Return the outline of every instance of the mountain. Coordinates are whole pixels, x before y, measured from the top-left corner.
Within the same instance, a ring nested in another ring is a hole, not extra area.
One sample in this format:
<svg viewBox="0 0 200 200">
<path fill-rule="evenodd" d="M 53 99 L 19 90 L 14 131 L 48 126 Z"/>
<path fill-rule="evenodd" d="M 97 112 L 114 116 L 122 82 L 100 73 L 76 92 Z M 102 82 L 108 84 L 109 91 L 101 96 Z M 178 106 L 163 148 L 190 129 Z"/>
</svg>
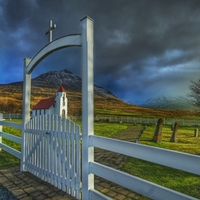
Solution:
<svg viewBox="0 0 200 200">
<path fill-rule="evenodd" d="M 191 104 L 190 100 L 188 98 L 180 96 L 181 97 L 170 97 L 160 96 L 162 97 L 152 98 L 148 99 L 147 101 L 142 104 L 140 104 L 140 106 L 148 108 L 159 109 L 163 109 L 180 110 L 196 110 L 197 108 Z"/>
<path fill-rule="evenodd" d="M 81 97 L 82 83 L 82 79 L 66 69 L 65 70 L 55 71 L 50 71 L 32 79 L 31 84 L 31 108 L 36 104 L 42 99 L 51 97 L 55 96 L 57 90 L 61 84 L 66 89 L 70 107 L 69 113 L 74 114 L 79 114 L 80 116 L 81 110 Z M 5 112 L 21 112 L 22 108 L 22 100 L 23 82 L 14 82 L 9 84 L 0 84 L 0 112 L 4 111 Z M 109 91 L 97 85 L 94 85 L 94 101 L 97 107 L 101 108 L 103 104 L 109 104 L 116 105 L 116 102 L 123 102 Z"/>
<path fill-rule="evenodd" d="M 42 99 L 54 97 L 58 88 L 62 84 L 66 90 L 66 95 L 68 99 L 68 112 L 69 116 L 81 116 L 81 111 L 82 105 L 81 98 L 82 100 L 81 87 L 81 78 L 75 75 L 71 72 L 67 70 L 62 70 L 60 71 L 50 71 L 32 79 L 31 86 L 31 108 L 35 105 Z M 109 91 L 99 86 L 94 85 L 94 106 L 95 116 L 119 116 L 145 116 L 156 117 L 160 116 L 165 117 L 186 116 L 195 115 L 195 112 L 185 111 L 162 110 L 147 108 L 142 107 L 129 104 L 122 101 Z M 15 82 L 8 84 L 0 84 L 0 112 L 11 113 L 22 113 L 23 81 L 19 82 Z"/>
<path fill-rule="evenodd" d="M 62 84 L 65 89 L 69 91 L 74 91 L 81 92 L 82 83 L 82 79 L 66 69 L 65 70 L 55 71 L 51 71 L 43 74 L 37 77 L 32 79 L 32 84 L 33 86 L 44 87 L 48 87 L 57 88 Z M 95 85 L 94 86 L 94 93 L 101 96 L 106 97 L 113 98 L 117 98 L 111 92 L 99 86 Z"/>
</svg>

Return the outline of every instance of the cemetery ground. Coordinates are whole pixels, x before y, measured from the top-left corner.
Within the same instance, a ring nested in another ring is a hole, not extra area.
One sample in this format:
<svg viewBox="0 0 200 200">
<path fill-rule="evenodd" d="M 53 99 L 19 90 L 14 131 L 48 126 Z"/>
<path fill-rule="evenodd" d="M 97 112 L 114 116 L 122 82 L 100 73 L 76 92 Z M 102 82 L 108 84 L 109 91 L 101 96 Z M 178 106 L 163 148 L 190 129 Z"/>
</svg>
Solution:
<svg viewBox="0 0 200 200">
<path fill-rule="evenodd" d="M 133 158 L 127 158 L 122 166 L 120 166 L 120 170 L 155 183 L 172 189 L 180 192 L 200 199 L 200 178 L 199 176 L 188 173 L 148 162 Z M 200 127 L 188 126 L 178 126 L 178 141 L 175 143 L 170 141 L 172 134 L 171 125 L 163 125 L 162 134 L 162 142 L 156 144 L 152 139 L 157 125 L 148 125 L 139 139 L 139 143 L 152 146 L 179 151 L 196 155 L 200 155 L 200 137 L 194 137 L 194 129 Z M 94 129 L 95 135 L 98 135 L 106 137 L 114 137 L 118 133 L 129 128 L 133 129 L 139 127 L 143 127 L 145 124 L 122 123 L 96 122 L 94 122 Z M 0 154 L 0 169 L 5 169 L 19 164 L 19 160 L 6 152 L 2 151 Z M 9 133 L 19 136 L 21 136 L 21 131 L 7 127 L 3 127 L 3 131 Z M 16 149 L 20 150 L 20 146 L 13 142 L 10 142 L 7 140 L 2 141 Z M 18 119 L 14 120 L 13 118 L 12 122 L 22 122 Z M 75 122 L 80 125 L 82 125 L 80 121 Z M 100 192 L 106 192 L 104 191 L 99 188 Z M 143 197 L 142 200 L 146 199 L 148 198 Z M 187 163 L 187 160 L 184 161 Z"/>
</svg>

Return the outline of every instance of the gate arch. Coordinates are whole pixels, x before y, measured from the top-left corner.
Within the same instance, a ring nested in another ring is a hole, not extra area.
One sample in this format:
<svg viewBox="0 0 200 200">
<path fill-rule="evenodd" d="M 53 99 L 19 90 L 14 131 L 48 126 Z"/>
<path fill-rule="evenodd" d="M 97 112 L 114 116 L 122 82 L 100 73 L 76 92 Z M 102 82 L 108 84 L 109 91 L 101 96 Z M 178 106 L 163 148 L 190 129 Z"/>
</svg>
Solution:
<svg viewBox="0 0 200 200">
<path fill-rule="evenodd" d="M 24 61 L 24 71 L 23 94 L 23 117 L 22 124 L 23 128 L 22 135 L 22 154 L 20 167 L 20 171 L 25 171 L 25 155 L 24 151 L 25 145 L 25 136 L 24 132 L 26 123 L 30 120 L 30 108 L 31 86 L 31 73 L 37 65 L 40 62 L 47 56 L 54 51 L 64 48 L 74 46 L 82 46 L 82 105 L 85 104 L 82 107 L 82 152 L 85 156 L 83 161 L 82 159 L 82 170 L 89 171 L 89 167 L 88 163 L 90 160 L 94 160 L 93 154 L 88 154 L 88 152 L 93 152 L 93 147 L 88 147 L 89 141 L 89 135 L 94 135 L 94 115 L 93 117 L 94 109 L 94 103 L 93 101 L 94 97 L 93 90 L 94 92 L 93 69 L 93 45 L 94 41 L 93 25 L 93 21 L 90 17 L 86 16 L 81 21 L 82 30 L 81 35 L 69 35 L 58 39 L 51 42 L 44 47 L 35 55 L 33 59 L 25 58 Z M 85 173 L 82 177 L 84 182 L 83 191 L 83 199 L 88 199 L 88 188 L 94 188 L 93 182 L 94 178 L 94 175 Z"/>
<path fill-rule="evenodd" d="M 59 50 L 59 49 L 76 46 L 81 46 L 81 35 L 79 34 L 74 34 L 72 35 L 68 35 L 55 40 L 48 44 L 39 51 L 30 62 L 27 67 L 27 74 L 30 74 L 39 63 L 46 57 L 55 51 Z"/>
</svg>

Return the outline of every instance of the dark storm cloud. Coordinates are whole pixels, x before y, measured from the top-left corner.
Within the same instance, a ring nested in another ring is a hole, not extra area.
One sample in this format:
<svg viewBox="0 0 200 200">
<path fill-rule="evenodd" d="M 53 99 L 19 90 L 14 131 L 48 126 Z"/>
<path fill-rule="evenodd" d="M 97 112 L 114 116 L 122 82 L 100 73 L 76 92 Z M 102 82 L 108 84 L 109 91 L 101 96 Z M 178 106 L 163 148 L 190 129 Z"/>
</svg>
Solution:
<svg viewBox="0 0 200 200">
<path fill-rule="evenodd" d="M 108 89 L 121 98 L 128 101 L 134 102 L 147 99 L 153 96 L 160 95 L 171 95 L 178 94 L 183 95 L 188 93 L 188 85 L 190 80 L 198 78 L 199 65 L 200 39 L 200 0 L 124 0 L 107 1 L 89 0 L 78 1 L 62 0 L 57 1 L 51 0 L 29 0 L 25 1 L 19 0 L 12 1 L 10 0 L 4 1 L 0 0 L 0 16 L 2 20 L 0 22 L 0 65 L 4 72 L 9 66 L 22 73 L 23 57 L 28 57 L 32 58 L 48 41 L 48 36 L 43 35 L 48 27 L 49 20 L 52 19 L 57 26 L 53 33 L 53 37 L 57 38 L 67 34 L 77 33 L 81 33 L 80 19 L 87 15 L 94 19 L 95 55 L 95 83 Z M 36 75 L 50 70 L 67 69 L 80 76 L 81 54 L 81 48 L 73 48 L 55 52 L 39 64 L 34 73 Z M 1 80 L 5 82 L 10 82 L 9 77 L 5 77 Z M 16 72 L 14 78 L 22 78 L 22 74 L 18 75 L 18 77 Z"/>
</svg>

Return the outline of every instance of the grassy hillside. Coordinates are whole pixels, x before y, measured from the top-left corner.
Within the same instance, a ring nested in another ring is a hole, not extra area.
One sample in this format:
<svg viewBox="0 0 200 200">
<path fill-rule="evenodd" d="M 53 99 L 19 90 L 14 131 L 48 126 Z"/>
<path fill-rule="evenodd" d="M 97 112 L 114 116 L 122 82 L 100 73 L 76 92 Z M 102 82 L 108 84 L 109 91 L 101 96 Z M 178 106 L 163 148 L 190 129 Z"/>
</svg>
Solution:
<svg viewBox="0 0 200 200">
<path fill-rule="evenodd" d="M 95 94 L 94 98 L 95 116 L 126 116 L 149 117 L 159 117 L 159 116 L 171 118 L 175 117 L 186 118 L 197 115 L 197 113 L 193 111 L 169 110 L 162 110 L 145 108 L 128 104 L 119 99 L 114 96 L 109 95 L 104 97 L 104 96 L 97 95 Z M 2 94 L 0 97 L 0 112 L 11 113 L 22 113 L 22 83 L 14 83 L 16 84 L 0 85 L 0 94 Z M 54 97 L 56 93 L 57 89 L 49 87 L 42 87 L 32 86 L 31 91 L 31 108 L 36 104 L 42 99 L 47 98 Z M 67 91 L 68 105 L 68 111 L 69 115 L 77 116 L 81 116 L 81 93 L 76 91 Z"/>
</svg>

